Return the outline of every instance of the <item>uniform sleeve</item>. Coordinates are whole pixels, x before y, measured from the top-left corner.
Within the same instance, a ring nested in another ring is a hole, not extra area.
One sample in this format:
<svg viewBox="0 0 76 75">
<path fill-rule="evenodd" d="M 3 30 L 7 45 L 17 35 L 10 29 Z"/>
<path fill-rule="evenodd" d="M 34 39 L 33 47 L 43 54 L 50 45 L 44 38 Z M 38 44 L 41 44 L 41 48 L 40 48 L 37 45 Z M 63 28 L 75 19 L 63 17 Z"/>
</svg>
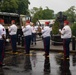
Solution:
<svg viewBox="0 0 76 75">
<path fill-rule="evenodd" d="M 64 27 L 61 31 L 62 36 L 65 32 L 65 28 Z"/>
<path fill-rule="evenodd" d="M 22 29 L 23 33 L 25 30 L 24 26 Z"/>
<path fill-rule="evenodd" d="M 2 34 L 5 34 L 6 36 L 6 32 L 5 28 L 2 28 Z"/>
<path fill-rule="evenodd" d="M 11 25 L 8 29 L 9 32 L 11 32 Z"/>
<path fill-rule="evenodd" d="M 46 32 L 45 27 L 43 30 L 42 28 L 42 33 L 45 33 Z"/>
<path fill-rule="evenodd" d="M 52 31 L 52 27 L 51 26 L 50 31 Z"/>
<path fill-rule="evenodd" d="M 2 28 L 1 32 L 3 40 L 4 39 L 6 38 L 6 32 L 5 28 Z"/>
<path fill-rule="evenodd" d="M 22 31 L 25 32 L 29 30 L 28 28 L 22 28 Z"/>
</svg>

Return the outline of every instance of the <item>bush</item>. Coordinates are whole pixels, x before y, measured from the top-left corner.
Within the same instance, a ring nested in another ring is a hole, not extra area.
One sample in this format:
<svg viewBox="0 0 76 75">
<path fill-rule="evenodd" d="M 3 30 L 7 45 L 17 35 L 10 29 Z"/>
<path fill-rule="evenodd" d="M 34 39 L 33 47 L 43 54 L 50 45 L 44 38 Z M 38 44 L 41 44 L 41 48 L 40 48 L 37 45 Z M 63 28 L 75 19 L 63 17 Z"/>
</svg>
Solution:
<svg viewBox="0 0 76 75">
<path fill-rule="evenodd" d="M 71 27 L 72 31 L 72 35 L 76 37 L 76 21 Z"/>
<path fill-rule="evenodd" d="M 54 25 L 52 27 L 52 34 L 57 35 L 55 34 L 59 34 L 59 22 L 57 21 L 55 21 Z"/>
<path fill-rule="evenodd" d="M 52 44 L 55 45 L 62 45 L 62 40 L 60 35 L 59 32 L 60 25 L 58 21 L 56 20 L 53 26 L 52 27 L 52 39 L 51 37 L 52 41 Z"/>
</svg>

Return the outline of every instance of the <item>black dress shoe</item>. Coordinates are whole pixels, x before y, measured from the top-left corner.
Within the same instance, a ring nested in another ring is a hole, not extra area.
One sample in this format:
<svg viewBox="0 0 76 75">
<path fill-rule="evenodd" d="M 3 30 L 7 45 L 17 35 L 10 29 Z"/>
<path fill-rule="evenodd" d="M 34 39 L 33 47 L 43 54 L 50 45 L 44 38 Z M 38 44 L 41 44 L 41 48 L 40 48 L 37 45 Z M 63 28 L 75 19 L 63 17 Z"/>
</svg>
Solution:
<svg viewBox="0 0 76 75">
<path fill-rule="evenodd" d="M 30 44 L 33 45 L 33 43 Z"/>
<path fill-rule="evenodd" d="M 0 67 L 2 67 L 2 64 L 0 64 Z"/>
</svg>

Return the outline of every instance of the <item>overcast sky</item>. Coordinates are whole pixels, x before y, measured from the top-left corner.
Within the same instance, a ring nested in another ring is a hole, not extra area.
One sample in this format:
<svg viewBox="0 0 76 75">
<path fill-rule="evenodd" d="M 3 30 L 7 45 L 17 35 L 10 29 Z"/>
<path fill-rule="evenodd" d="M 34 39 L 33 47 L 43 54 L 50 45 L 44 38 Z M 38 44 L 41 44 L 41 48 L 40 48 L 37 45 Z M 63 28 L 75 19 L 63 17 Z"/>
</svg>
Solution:
<svg viewBox="0 0 76 75">
<path fill-rule="evenodd" d="M 32 9 L 34 7 L 38 7 L 38 9 L 41 5 L 42 8 L 46 8 L 46 6 L 50 9 L 54 10 L 55 14 L 56 13 L 60 11 L 65 11 L 72 6 L 75 6 L 76 8 L 76 0 L 29 0 L 30 2 L 29 9 Z"/>
</svg>

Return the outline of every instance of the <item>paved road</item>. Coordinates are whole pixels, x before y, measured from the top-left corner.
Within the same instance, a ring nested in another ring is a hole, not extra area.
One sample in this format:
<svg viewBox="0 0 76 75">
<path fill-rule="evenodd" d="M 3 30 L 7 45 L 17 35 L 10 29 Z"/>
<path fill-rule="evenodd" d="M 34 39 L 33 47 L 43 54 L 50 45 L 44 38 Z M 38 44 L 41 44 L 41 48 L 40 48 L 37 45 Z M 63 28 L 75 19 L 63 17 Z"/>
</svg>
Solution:
<svg viewBox="0 0 76 75">
<path fill-rule="evenodd" d="M 44 50 L 43 43 L 43 42 L 44 41 L 40 40 L 36 42 L 38 43 L 35 45 L 31 45 L 31 50 L 40 50 L 38 51 Z M 52 41 L 50 41 L 51 45 L 50 43 L 50 51 L 58 52 L 62 51 L 60 52 L 63 52 L 63 46 L 61 45 L 52 45 Z M 70 52 L 75 53 L 76 53 L 76 50 L 72 50 L 72 43 L 70 43 Z M 24 49 L 24 46 L 22 46 L 18 45 L 18 48 L 20 48 Z"/>
<path fill-rule="evenodd" d="M 42 51 L 32 51 L 32 49 L 30 55 L 25 55 L 23 51 L 25 50 L 19 50 L 22 51 L 17 54 L 12 54 L 12 52 L 10 51 L 6 52 L 6 56 L 4 61 L 6 65 L 7 66 L 5 66 L 2 68 L 0 68 L 0 75 L 76 75 L 76 55 L 74 54 L 70 54 L 70 59 L 68 60 L 64 60 L 63 55 L 62 53 L 52 53 L 51 51 L 49 57 L 46 58 L 43 56 L 44 52 Z"/>
<path fill-rule="evenodd" d="M 6 55 L 4 61 L 4 63 L 7 65 L 2 68 L 0 68 L 0 75 L 76 75 L 76 55 L 75 53 L 76 51 L 73 51 L 72 48 L 72 44 L 70 44 L 70 52 L 71 50 L 72 54 L 70 54 L 70 59 L 68 60 L 63 60 L 65 59 L 61 57 L 63 56 L 62 53 L 58 53 L 64 50 L 63 49 L 62 45 L 56 46 L 55 46 L 51 44 L 50 47 L 50 53 L 49 58 L 45 58 L 43 55 L 44 53 L 43 48 L 43 44 L 42 40 L 38 40 L 40 41 L 37 41 L 37 45 L 31 45 L 31 51 L 30 55 L 25 55 L 24 52 L 24 47 L 19 45 L 17 45 L 18 49 L 18 54 L 12 54 L 11 46 L 9 46 L 6 48 L 7 52 L 6 50 Z"/>
</svg>

